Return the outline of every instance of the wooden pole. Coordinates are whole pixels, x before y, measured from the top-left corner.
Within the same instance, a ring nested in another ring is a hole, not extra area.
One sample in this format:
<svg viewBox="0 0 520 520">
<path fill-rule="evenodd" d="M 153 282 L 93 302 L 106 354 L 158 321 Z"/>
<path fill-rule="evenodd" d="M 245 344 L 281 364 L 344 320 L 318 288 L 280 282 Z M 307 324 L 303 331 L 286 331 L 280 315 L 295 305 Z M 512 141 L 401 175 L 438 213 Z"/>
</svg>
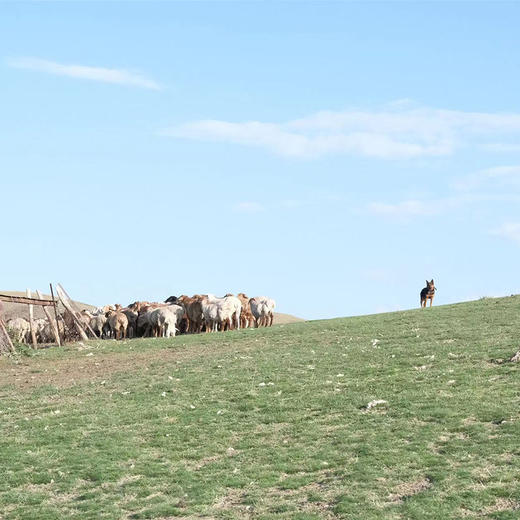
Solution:
<svg viewBox="0 0 520 520">
<path fill-rule="evenodd" d="M 65 290 L 60 283 L 57 286 L 57 290 L 61 300 L 67 299 L 68 303 L 76 317 L 79 313 L 73 301 Z M 81 322 L 83 328 L 90 332 L 94 339 L 98 339 L 97 336 L 91 327 L 89 323 L 85 323 Z"/>
<path fill-rule="evenodd" d="M 76 328 L 82 339 L 86 341 L 89 339 L 83 327 L 83 324 L 76 315 L 76 311 L 75 311 L 70 303 L 68 298 L 66 294 L 61 287 L 59 283 L 57 287 L 57 292 L 61 302 L 65 308 L 69 313 L 73 319 Z"/>
<path fill-rule="evenodd" d="M 52 283 L 49 284 L 50 287 L 51 297 L 54 303 L 53 304 L 54 312 L 56 320 L 57 329 L 58 333 L 58 339 L 61 340 L 60 336 L 59 335 L 59 322 L 57 308 L 56 301 L 54 297 L 54 295 Z M 60 341 L 58 343 L 61 347 Z"/>
<path fill-rule="evenodd" d="M 13 354 L 15 351 L 14 345 L 13 345 L 2 318 L 0 316 L 0 346 L 5 345 L 7 345 L 8 348 Z M 1 350 L 0 348 L 0 352 L 1 354 Z"/>
<path fill-rule="evenodd" d="M 34 305 L 30 304 L 28 305 L 29 309 L 29 316 L 30 330 L 33 347 L 35 350 L 37 347 L 37 343 L 36 334 L 33 315 L 33 306 Z M 31 292 L 30 289 L 27 289 L 26 292 L 28 298 L 32 298 Z"/>
<path fill-rule="evenodd" d="M 55 323 L 50 313 L 46 307 L 42 307 L 43 310 L 48 320 L 55 339 L 58 346 L 61 346 L 57 322 Z M 39 298 L 42 299 L 42 295 L 38 289 L 36 292 Z"/>
</svg>

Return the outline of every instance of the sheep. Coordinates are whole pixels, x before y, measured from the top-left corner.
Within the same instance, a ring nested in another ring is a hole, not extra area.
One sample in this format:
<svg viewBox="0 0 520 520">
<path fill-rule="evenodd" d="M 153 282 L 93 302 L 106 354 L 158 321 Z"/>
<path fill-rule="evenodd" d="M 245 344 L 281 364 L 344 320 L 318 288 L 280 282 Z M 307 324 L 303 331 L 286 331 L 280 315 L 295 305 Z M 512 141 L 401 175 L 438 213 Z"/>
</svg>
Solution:
<svg viewBox="0 0 520 520">
<path fill-rule="evenodd" d="M 79 313 L 79 319 L 82 324 L 84 328 L 88 326 L 93 316 L 88 310 L 84 309 Z"/>
<path fill-rule="evenodd" d="M 191 298 L 185 295 L 183 295 L 178 298 L 178 302 L 180 302 L 184 307 L 186 311 L 187 319 L 187 332 L 195 333 L 199 333 L 202 331 L 203 323 L 203 314 L 201 301 L 202 297 L 200 295 L 196 295 Z"/>
<path fill-rule="evenodd" d="M 219 307 L 217 303 L 209 300 L 207 296 L 203 296 L 201 300 L 202 313 L 206 328 L 206 333 L 218 331 L 217 330 L 219 316 L 218 315 Z"/>
<path fill-rule="evenodd" d="M 150 312 L 149 320 L 152 326 L 153 334 L 154 336 L 165 337 L 175 336 L 176 332 L 176 327 L 184 315 L 184 308 L 178 305 L 173 304 L 166 307 L 159 307 Z"/>
<path fill-rule="evenodd" d="M 127 306 L 127 308 L 128 308 L 139 314 L 142 309 L 151 305 L 150 302 L 144 301 L 137 301 Z"/>
<path fill-rule="evenodd" d="M 251 311 L 251 307 L 249 299 L 244 293 L 239 293 L 237 296 L 241 303 L 240 324 L 242 328 L 252 327 L 255 321 L 253 315 Z"/>
<path fill-rule="evenodd" d="M 268 297 L 260 297 L 249 299 L 243 292 L 236 296 L 228 294 L 221 298 L 217 297 L 213 294 L 188 296 L 184 295 L 178 297 L 170 296 L 165 303 L 153 303 L 141 301 L 137 301 L 124 308 L 120 304 L 102 307 L 91 314 L 84 311 L 82 314 L 91 316 L 89 323 L 96 333 L 105 337 L 111 335 L 127 337 L 144 336 L 158 336 L 163 337 L 174 336 L 176 332 L 199 333 L 205 328 L 206 332 L 221 331 L 251 327 L 268 326 L 272 325 L 275 302 Z M 127 328 L 123 331 L 123 323 L 119 324 L 117 329 L 114 315 L 125 315 Z M 103 318 L 96 320 L 92 319 L 101 311 L 106 309 L 108 320 L 103 324 Z"/>
<path fill-rule="evenodd" d="M 125 308 L 120 311 L 127 316 L 128 322 L 128 335 L 131 339 L 137 335 L 137 325 L 138 313 L 133 310 L 129 308 Z"/>
<path fill-rule="evenodd" d="M 222 298 L 216 298 L 213 294 L 209 294 L 207 297 L 209 303 L 217 304 L 218 308 L 217 318 L 221 328 L 221 330 L 225 330 L 233 328 L 240 328 L 240 321 L 241 303 L 239 299 L 233 295 L 229 294 Z"/>
<path fill-rule="evenodd" d="M 13 336 L 15 342 L 20 343 L 28 343 L 28 338 L 30 334 L 30 325 L 28 321 L 23 318 L 14 318 L 9 320 L 6 324 L 8 330 L 12 332 Z"/>
<path fill-rule="evenodd" d="M 258 297 L 254 297 L 249 300 L 251 306 L 251 310 L 253 315 L 255 319 L 255 327 L 264 326 L 272 326 L 274 315 L 275 301 L 270 298 L 263 296 Z"/>
<path fill-rule="evenodd" d="M 226 294 L 224 298 L 233 308 L 232 319 L 232 328 L 236 329 L 240 329 L 241 324 L 240 321 L 240 317 L 242 308 L 242 304 L 241 299 L 231 294 Z"/>
<path fill-rule="evenodd" d="M 274 318 L 274 310 L 276 306 L 276 302 L 273 299 L 264 297 L 264 300 L 268 308 L 268 315 L 269 319 L 267 324 L 265 325 L 268 326 L 272 326 Z"/>
<path fill-rule="evenodd" d="M 42 342 L 47 343 L 54 343 L 55 339 L 53 328 L 53 325 L 48 321 L 50 320 L 45 320 L 46 322 L 44 327 L 42 331 L 42 337 L 45 338 Z M 58 320 L 58 332 L 61 338 L 63 337 L 64 331 L 64 324 L 62 320 Z"/>
<path fill-rule="evenodd" d="M 142 310 L 139 312 L 136 324 L 136 331 L 137 329 L 136 335 L 146 337 L 150 335 L 151 329 L 150 315 L 153 309 L 146 310 Z"/>
<path fill-rule="evenodd" d="M 106 319 L 106 320 L 102 327 L 102 333 L 101 337 L 104 339 L 107 339 L 112 337 L 112 332 L 108 319 Z"/>
<path fill-rule="evenodd" d="M 107 322 L 107 317 L 103 314 L 96 314 L 91 318 L 89 323 L 91 328 L 98 337 L 101 338 L 104 336 L 104 326 Z"/>
<path fill-rule="evenodd" d="M 268 309 L 264 302 L 260 299 L 255 297 L 249 300 L 251 311 L 254 317 L 255 323 L 255 328 L 257 328 L 265 323 L 268 315 Z"/>
<path fill-rule="evenodd" d="M 178 329 L 177 327 L 186 316 L 186 312 L 185 308 L 181 305 L 173 304 L 165 309 L 175 318 L 172 320 L 167 320 L 167 326 L 165 332 L 165 337 L 175 336 Z"/>
<path fill-rule="evenodd" d="M 153 326 L 150 319 L 153 311 L 159 308 L 169 307 L 169 304 L 163 304 L 143 302 L 137 302 L 129 306 L 130 309 L 134 310 L 138 309 L 138 314 L 136 322 L 136 336 L 140 336 L 147 337 L 151 335 L 153 331 Z"/>
<path fill-rule="evenodd" d="M 126 315 L 118 310 L 114 311 L 110 311 L 107 313 L 108 323 L 112 334 L 115 338 L 117 340 L 126 338 L 128 325 L 128 319 Z"/>
<path fill-rule="evenodd" d="M 217 303 L 218 309 L 217 313 L 220 330 L 223 331 L 231 329 L 233 325 L 234 321 L 234 316 L 236 312 L 236 309 L 233 301 L 225 298 L 218 302 Z"/>
<path fill-rule="evenodd" d="M 53 341 L 52 336 L 52 332 L 50 329 L 50 325 L 47 319 L 41 318 L 33 320 L 34 331 L 35 333 L 36 339 L 38 343 L 48 343 Z"/>
</svg>

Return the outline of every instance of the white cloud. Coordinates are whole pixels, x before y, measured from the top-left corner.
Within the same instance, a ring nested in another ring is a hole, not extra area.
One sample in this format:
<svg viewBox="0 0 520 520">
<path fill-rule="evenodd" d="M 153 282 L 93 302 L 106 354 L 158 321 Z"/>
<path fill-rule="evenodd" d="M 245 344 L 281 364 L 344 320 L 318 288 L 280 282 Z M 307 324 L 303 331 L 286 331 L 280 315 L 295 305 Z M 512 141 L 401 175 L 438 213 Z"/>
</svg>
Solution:
<svg viewBox="0 0 520 520">
<path fill-rule="evenodd" d="M 492 234 L 498 236 L 520 243 L 520 222 L 507 222 L 498 228 L 492 231 Z"/>
<path fill-rule="evenodd" d="M 506 204 L 513 204 L 517 205 L 520 201 L 520 197 L 512 193 L 501 194 L 481 193 L 467 193 L 441 198 L 428 198 L 420 200 L 415 199 L 402 201 L 397 203 L 386 203 L 374 202 L 367 205 L 364 209 L 372 214 L 376 215 L 399 218 L 440 215 L 455 210 L 462 208 L 467 205 L 480 205 L 486 202 L 492 202 Z"/>
<path fill-rule="evenodd" d="M 510 143 L 490 143 L 483 146 L 486 150 L 494 152 L 520 152 L 520 144 Z"/>
<path fill-rule="evenodd" d="M 520 183 L 520 165 L 514 166 L 502 166 L 485 169 L 461 178 L 455 184 L 455 188 L 463 190 L 469 190 L 478 188 L 485 184 L 491 187 L 502 187 L 506 185 L 510 185 L 516 183 Z"/>
<path fill-rule="evenodd" d="M 233 122 L 218 120 L 202 120 L 190 122 L 163 130 L 161 134 L 179 138 L 222 142 L 259 147 L 281 155 L 307 158 L 339 153 L 393 159 L 404 159 L 417 157 L 450 155 L 463 146 L 486 146 L 486 139 L 508 136 L 520 133 L 520 113 L 485 113 L 415 107 L 406 101 L 387 105 L 379 110 L 323 111 L 303 118 L 281 123 L 252 121 L 246 122 Z"/>
<path fill-rule="evenodd" d="M 234 208 L 235 211 L 246 213 L 256 213 L 263 212 L 266 208 L 261 204 L 257 202 L 240 202 L 235 205 Z"/>
<path fill-rule="evenodd" d="M 435 200 L 429 201 L 410 200 L 394 204 L 378 203 L 370 203 L 367 208 L 370 213 L 377 215 L 396 217 L 425 216 L 433 215 L 439 212 L 439 207 Z"/>
<path fill-rule="evenodd" d="M 158 90 L 162 88 L 158 83 L 141 75 L 141 74 L 121 69 L 105 68 L 71 64 L 61 64 L 56 62 L 35 58 L 13 58 L 6 61 L 8 65 L 14 68 L 34 70 L 51 74 L 94 81 L 133 86 L 149 89 Z"/>
</svg>

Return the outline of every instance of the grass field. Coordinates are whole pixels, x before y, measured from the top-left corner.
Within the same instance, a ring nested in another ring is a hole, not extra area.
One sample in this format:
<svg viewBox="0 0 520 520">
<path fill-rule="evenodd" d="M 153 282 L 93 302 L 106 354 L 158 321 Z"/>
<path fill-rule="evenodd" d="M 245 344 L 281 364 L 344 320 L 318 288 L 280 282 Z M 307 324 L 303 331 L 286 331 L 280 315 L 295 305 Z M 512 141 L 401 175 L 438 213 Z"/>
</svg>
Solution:
<svg viewBox="0 0 520 520">
<path fill-rule="evenodd" d="M 0 360 L 0 517 L 7 519 L 203 518 L 384 519 L 520 518 L 520 365 L 506 361 L 520 348 L 520 296 L 403 312 L 278 326 L 272 328 L 161 340 L 104 341 L 39 351 Z M 388 401 L 367 411 L 366 404 L 376 398 Z"/>
</svg>

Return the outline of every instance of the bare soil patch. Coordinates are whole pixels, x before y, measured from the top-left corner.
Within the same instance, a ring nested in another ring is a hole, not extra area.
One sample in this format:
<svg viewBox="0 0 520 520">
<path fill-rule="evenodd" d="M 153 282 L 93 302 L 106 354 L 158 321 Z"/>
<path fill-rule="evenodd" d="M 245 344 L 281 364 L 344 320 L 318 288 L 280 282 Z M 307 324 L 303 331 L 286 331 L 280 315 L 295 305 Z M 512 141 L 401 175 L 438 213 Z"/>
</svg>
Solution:
<svg viewBox="0 0 520 520">
<path fill-rule="evenodd" d="M 156 349 L 149 349 L 145 351 L 128 353 L 123 343 L 120 352 L 105 352 L 98 350 L 94 347 L 80 357 L 75 356 L 71 358 L 59 359 L 44 359 L 32 358 L 15 363 L 10 358 L 0 358 L 0 386 L 11 385 L 20 390 L 28 390 L 39 386 L 50 385 L 59 388 L 68 388 L 86 382 L 94 382 L 101 381 L 117 374 L 137 373 L 148 369 L 158 362 L 165 363 L 177 362 L 177 364 L 190 361 L 202 357 L 206 358 L 212 355 L 222 356 L 226 352 L 237 351 L 237 345 L 218 342 L 218 344 L 192 345 L 186 348 L 179 347 L 174 349 L 160 346 Z M 259 347 L 245 343 L 240 348 L 241 354 Z"/>
<path fill-rule="evenodd" d="M 394 491 L 389 497 L 390 500 L 395 503 L 399 503 L 420 493 L 432 487 L 432 482 L 427 478 L 424 478 L 417 480 L 403 483 L 397 486 Z"/>
</svg>

